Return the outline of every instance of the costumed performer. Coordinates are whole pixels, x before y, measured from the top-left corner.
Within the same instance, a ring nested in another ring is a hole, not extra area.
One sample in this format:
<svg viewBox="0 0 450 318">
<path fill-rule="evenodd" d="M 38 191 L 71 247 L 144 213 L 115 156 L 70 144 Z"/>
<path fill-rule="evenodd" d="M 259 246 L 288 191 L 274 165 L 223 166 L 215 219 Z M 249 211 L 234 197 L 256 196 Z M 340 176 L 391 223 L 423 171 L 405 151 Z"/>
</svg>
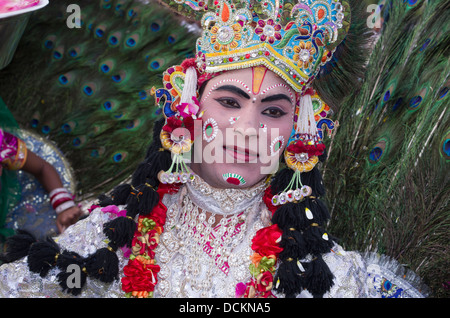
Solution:
<svg viewBox="0 0 450 318">
<path fill-rule="evenodd" d="M 62 297 L 74 295 L 85 297 L 349 297 L 422 297 L 427 294 L 407 279 L 395 275 L 388 267 L 395 263 L 356 252 L 344 251 L 324 228 L 329 217 L 327 208 L 319 198 L 325 194 L 317 164 L 326 158 L 321 129 L 317 127 L 312 100 L 315 93 L 310 87 L 319 67 L 331 58 L 344 24 L 350 22 L 349 9 L 336 0 L 304 0 L 294 4 L 290 10 L 290 22 L 281 26 L 283 1 L 270 1 L 254 4 L 244 1 L 241 7 L 229 0 L 217 0 L 202 19 L 203 32 L 197 43 L 197 57 L 170 68 L 163 75 L 163 88 L 152 91 L 164 113 L 164 118 L 155 123 L 153 139 L 144 162 L 137 167 L 130 184 L 121 184 L 114 189 L 111 196 L 102 196 L 88 218 L 82 220 L 54 239 L 35 242 L 26 236 L 10 238 L 7 252 L 12 262 L 0 268 L 2 297 Z M 73 266 L 78 267 L 79 279 L 75 284 L 71 279 Z"/>
</svg>

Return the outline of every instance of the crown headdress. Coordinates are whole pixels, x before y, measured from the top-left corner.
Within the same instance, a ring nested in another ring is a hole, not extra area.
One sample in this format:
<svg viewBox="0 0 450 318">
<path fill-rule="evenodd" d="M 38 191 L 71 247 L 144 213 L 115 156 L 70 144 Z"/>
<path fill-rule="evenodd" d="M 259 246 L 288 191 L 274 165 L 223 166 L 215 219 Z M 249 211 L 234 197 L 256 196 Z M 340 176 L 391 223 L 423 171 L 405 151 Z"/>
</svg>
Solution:
<svg viewBox="0 0 450 318">
<path fill-rule="evenodd" d="M 203 32 L 197 43 L 198 64 L 200 71 L 211 73 L 249 67 L 259 65 L 263 65 L 280 76 L 298 92 L 305 91 L 319 70 L 320 66 L 328 62 L 331 57 L 335 42 L 338 42 L 339 30 L 343 28 L 344 8 L 339 0 L 301 0 L 291 6 L 290 12 L 286 12 L 283 0 L 265 0 L 257 1 L 253 4 L 247 0 L 238 7 L 230 0 L 214 0 L 215 11 L 205 13 L 201 21 Z"/>
</svg>

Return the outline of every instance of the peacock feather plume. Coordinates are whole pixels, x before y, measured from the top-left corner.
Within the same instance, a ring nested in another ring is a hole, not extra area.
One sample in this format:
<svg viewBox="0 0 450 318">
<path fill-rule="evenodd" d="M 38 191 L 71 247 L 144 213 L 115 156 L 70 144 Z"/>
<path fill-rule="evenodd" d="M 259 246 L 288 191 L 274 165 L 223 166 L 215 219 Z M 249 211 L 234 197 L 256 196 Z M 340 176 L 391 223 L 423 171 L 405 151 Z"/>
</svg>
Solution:
<svg viewBox="0 0 450 318">
<path fill-rule="evenodd" d="M 330 231 L 340 238 L 347 249 L 374 251 L 389 255 L 416 272 L 431 289 L 434 297 L 449 297 L 448 283 L 450 263 L 448 234 L 450 225 L 449 201 L 449 134 L 450 120 L 448 91 L 450 82 L 449 51 L 450 47 L 449 24 L 450 3 L 446 1 L 403 1 L 387 0 L 379 2 L 382 25 L 374 39 L 374 44 L 360 85 L 356 90 L 348 92 L 335 115 L 340 124 L 333 139 L 328 141 L 328 160 L 323 166 L 328 202 L 332 216 L 330 223 Z"/>
<path fill-rule="evenodd" d="M 77 181 L 78 194 L 86 197 L 107 191 L 119 182 L 129 176 L 144 156 L 152 137 L 152 126 L 155 120 L 161 116 L 159 108 L 154 106 L 154 99 L 150 94 L 151 87 L 160 84 L 162 71 L 193 55 L 193 44 L 198 36 L 182 19 L 153 1 L 109 0 L 81 1 L 54 1 L 31 18 L 11 64 L 0 72 L 0 94 L 21 126 L 38 132 L 55 142 L 72 164 Z M 79 20 L 71 19 L 68 7 L 76 3 L 80 9 Z M 80 27 L 69 27 L 70 20 Z"/>
</svg>

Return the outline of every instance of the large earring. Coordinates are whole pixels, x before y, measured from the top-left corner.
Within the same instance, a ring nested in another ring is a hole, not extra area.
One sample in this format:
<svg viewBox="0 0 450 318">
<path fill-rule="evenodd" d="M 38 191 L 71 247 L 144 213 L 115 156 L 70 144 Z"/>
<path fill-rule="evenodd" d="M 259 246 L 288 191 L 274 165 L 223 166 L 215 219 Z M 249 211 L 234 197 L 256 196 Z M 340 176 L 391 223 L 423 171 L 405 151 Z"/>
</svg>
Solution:
<svg viewBox="0 0 450 318">
<path fill-rule="evenodd" d="M 311 96 L 315 93 L 309 89 L 300 99 L 297 120 L 287 146 L 284 152 L 284 156 L 286 164 L 294 173 L 287 187 L 280 193 L 272 197 L 272 202 L 275 206 L 284 204 L 288 202 L 299 201 L 312 194 L 312 189 L 307 185 L 303 185 L 301 181 L 301 173 L 308 172 L 312 170 L 319 161 L 318 157 L 324 153 L 325 147 L 318 133 Z"/>
<path fill-rule="evenodd" d="M 160 133 L 160 138 L 163 149 L 170 151 L 172 154 L 172 163 L 169 169 L 158 173 L 158 178 L 162 184 L 185 183 L 194 179 L 194 175 L 188 167 L 184 159 L 183 154 L 190 152 L 194 140 L 193 129 L 195 120 L 200 120 L 202 113 L 198 115 L 199 107 L 196 88 L 197 82 L 197 74 L 195 68 L 190 65 L 178 66 L 171 68 L 171 72 L 167 74 L 167 83 L 171 83 L 168 87 L 178 90 L 174 92 L 164 89 L 160 89 L 155 92 L 158 102 L 160 97 L 164 96 L 164 113 L 166 117 L 166 121 Z M 175 88 L 174 83 L 182 83 Z"/>
</svg>

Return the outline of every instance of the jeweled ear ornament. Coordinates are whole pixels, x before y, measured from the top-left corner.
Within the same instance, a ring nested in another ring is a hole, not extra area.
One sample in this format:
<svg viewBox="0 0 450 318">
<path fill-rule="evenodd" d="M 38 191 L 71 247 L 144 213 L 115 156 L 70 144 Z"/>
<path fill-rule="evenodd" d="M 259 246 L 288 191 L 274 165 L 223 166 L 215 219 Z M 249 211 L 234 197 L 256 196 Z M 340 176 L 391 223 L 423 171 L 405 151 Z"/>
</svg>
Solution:
<svg viewBox="0 0 450 318">
<path fill-rule="evenodd" d="M 181 127 L 181 121 L 173 116 L 168 119 L 160 134 L 161 142 L 164 149 L 171 151 L 172 155 L 172 163 L 170 167 L 167 171 L 160 171 L 158 174 L 159 181 L 164 184 L 181 183 L 185 183 L 194 179 L 194 175 L 188 167 L 183 157 L 183 154 L 190 152 L 192 143 L 191 135 L 187 129 Z M 182 133 L 186 131 L 186 135 Z"/>
<path fill-rule="evenodd" d="M 294 173 L 288 185 L 283 191 L 272 198 L 273 205 L 281 205 L 290 202 L 299 201 L 312 194 L 312 188 L 301 183 L 301 173 L 308 172 L 312 170 L 319 161 L 318 157 L 324 153 L 325 147 L 318 133 L 310 94 L 306 94 L 301 97 L 299 108 L 300 106 L 295 132 L 291 137 L 287 146 L 284 152 L 284 156 L 286 164 Z"/>
<path fill-rule="evenodd" d="M 182 155 L 190 152 L 194 139 L 194 124 L 195 120 L 200 120 L 202 113 L 198 114 L 199 109 L 199 105 L 192 82 L 196 82 L 195 68 L 189 67 L 186 72 L 186 80 L 182 89 L 182 95 L 174 110 L 171 104 L 172 114 L 166 118 L 166 122 L 161 131 L 160 136 L 162 147 L 172 153 L 172 163 L 170 167 L 167 171 L 159 171 L 158 178 L 162 184 L 185 183 L 194 179 L 194 175 L 188 167 Z"/>
</svg>

